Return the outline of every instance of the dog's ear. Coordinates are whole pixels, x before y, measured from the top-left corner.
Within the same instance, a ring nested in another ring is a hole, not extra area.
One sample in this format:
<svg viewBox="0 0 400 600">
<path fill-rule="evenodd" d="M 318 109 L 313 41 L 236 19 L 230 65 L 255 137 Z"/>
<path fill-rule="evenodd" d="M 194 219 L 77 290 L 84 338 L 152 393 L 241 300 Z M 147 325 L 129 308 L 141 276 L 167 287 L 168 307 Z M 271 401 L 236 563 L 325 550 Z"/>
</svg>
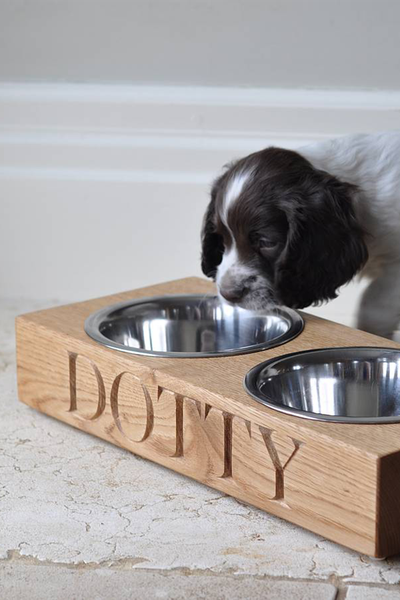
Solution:
<svg viewBox="0 0 400 600">
<path fill-rule="evenodd" d="M 318 172 L 318 177 L 307 180 L 294 198 L 286 199 L 283 205 L 289 225 L 289 230 L 286 245 L 276 264 L 275 285 L 281 304 L 301 308 L 337 297 L 338 288 L 352 279 L 355 274 L 362 268 L 368 258 L 368 251 L 364 240 L 365 234 L 357 222 L 352 203 L 352 199 L 357 190 L 355 186 L 341 182 L 325 173 Z"/>
<path fill-rule="evenodd" d="M 215 215 L 217 196 L 221 187 L 222 187 L 225 176 L 224 174 L 214 182 L 211 191 L 211 199 L 206 211 L 204 218 L 201 236 L 202 245 L 201 266 L 203 273 L 208 277 L 215 278 L 218 265 L 221 263 L 224 251 L 223 237 L 216 232 Z"/>
</svg>

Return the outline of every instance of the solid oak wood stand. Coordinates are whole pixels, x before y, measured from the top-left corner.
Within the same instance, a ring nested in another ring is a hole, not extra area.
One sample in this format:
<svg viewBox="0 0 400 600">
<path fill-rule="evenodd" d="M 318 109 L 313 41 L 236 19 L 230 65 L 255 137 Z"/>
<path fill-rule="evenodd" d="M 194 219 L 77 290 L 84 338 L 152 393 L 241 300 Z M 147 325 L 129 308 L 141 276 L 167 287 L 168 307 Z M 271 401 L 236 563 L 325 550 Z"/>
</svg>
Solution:
<svg viewBox="0 0 400 600">
<path fill-rule="evenodd" d="M 246 372 L 261 361 L 291 352 L 324 347 L 361 345 L 399 347 L 393 342 L 305 314 L 305 329 L 299 337 L 282 346 L 257 353 L 227 357 L 192 359 L 159 358 L 128 354 L 105 348 L 88 337 L 84 331 L 84 320 L 94 311 L 117 302 L 154 295 L 213 291 L 213 285 L 201 279 L 189 278 L 139 290 L 23 315 L 17 318 L 17 360 L 19 396 L 21 401 L 49 415 L 180 473 L 358 551 L 374 557 L 385 557 L 400 551 L 400 424 L 356 425 L 311 421 L 279 413 L 260 404 L 247 395 L 242 384 Z"/>
</svg>

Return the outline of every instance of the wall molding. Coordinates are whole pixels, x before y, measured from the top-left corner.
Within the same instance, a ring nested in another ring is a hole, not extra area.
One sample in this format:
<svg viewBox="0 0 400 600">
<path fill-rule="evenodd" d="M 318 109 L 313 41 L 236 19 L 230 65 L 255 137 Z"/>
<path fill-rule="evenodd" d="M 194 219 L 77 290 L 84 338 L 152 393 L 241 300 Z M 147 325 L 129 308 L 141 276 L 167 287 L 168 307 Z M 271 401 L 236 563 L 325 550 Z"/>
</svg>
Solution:
<svg viewBox="0 0 400 600">
<path fill-rule="evenodd" d="M 0 83 L 0 100 L 35 101 L 59 101 L 101 103 L 107 102 L 162 104 L 168 103 L 181 104 L 206 104 L 224 106 L 276 106 L 326 108 L 353 108 L 400 110 L 400 90 L 325 89 L 311 88 L 304 89 L 294 88 L 250 88 L 189 86 L 110 84 L 58 83 L 6 83 Z"/>
<path fill-rule="evenodd" d="M 67 84 L 35 84 L 5 83 L 0 85 L 0 178 L 23 178 L 119 181 L 202 184 L 208 182 L 224 162 L 269 145 L 280 145 L 292 148 L 323 138 L 360 131 L 378 131 L 400 127 L 400 92 L 392 91 L 209 88 L 201 87 Z"/>
</svg>

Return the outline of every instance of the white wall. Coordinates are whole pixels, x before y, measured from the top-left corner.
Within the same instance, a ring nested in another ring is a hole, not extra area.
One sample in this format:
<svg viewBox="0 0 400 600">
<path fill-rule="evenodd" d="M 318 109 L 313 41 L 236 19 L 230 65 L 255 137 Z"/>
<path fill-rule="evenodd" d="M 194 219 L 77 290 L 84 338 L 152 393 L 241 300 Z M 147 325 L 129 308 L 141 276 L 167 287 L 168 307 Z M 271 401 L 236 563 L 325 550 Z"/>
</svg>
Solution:
<svg viewBox="0 0 400 600">
<path fill-rule="evenodd" d="M 398 36 L 400 17 L 400 2 L 394 0 L 0 0 L 0 81 L 114 82 L 225 86 L 328 88 L 367 88 L 400 89 L 400 58 Z"/>
</svg>

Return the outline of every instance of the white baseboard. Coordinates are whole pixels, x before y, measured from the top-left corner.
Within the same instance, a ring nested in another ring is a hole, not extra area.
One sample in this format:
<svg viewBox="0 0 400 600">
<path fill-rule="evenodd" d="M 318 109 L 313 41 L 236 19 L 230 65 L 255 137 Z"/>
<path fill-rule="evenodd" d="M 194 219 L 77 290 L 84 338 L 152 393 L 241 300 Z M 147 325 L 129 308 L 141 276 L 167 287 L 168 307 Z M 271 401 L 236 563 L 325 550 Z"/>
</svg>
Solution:
<svg viewBox="0 0 400 600">
<path fill-rule="evenodd" d="M 230 160 L 269 145 L 278 145 L 295 148 L 314 140 L 359 131 L 377 131 L 400 128 L 400 92 L 209 88 L 190 87 L 65 84 L 10 84 L 0 84 L 0 177 L 80 180 L 148 182 L 196 184 L 209 182 L 221 166 Z"/>
</svg>

